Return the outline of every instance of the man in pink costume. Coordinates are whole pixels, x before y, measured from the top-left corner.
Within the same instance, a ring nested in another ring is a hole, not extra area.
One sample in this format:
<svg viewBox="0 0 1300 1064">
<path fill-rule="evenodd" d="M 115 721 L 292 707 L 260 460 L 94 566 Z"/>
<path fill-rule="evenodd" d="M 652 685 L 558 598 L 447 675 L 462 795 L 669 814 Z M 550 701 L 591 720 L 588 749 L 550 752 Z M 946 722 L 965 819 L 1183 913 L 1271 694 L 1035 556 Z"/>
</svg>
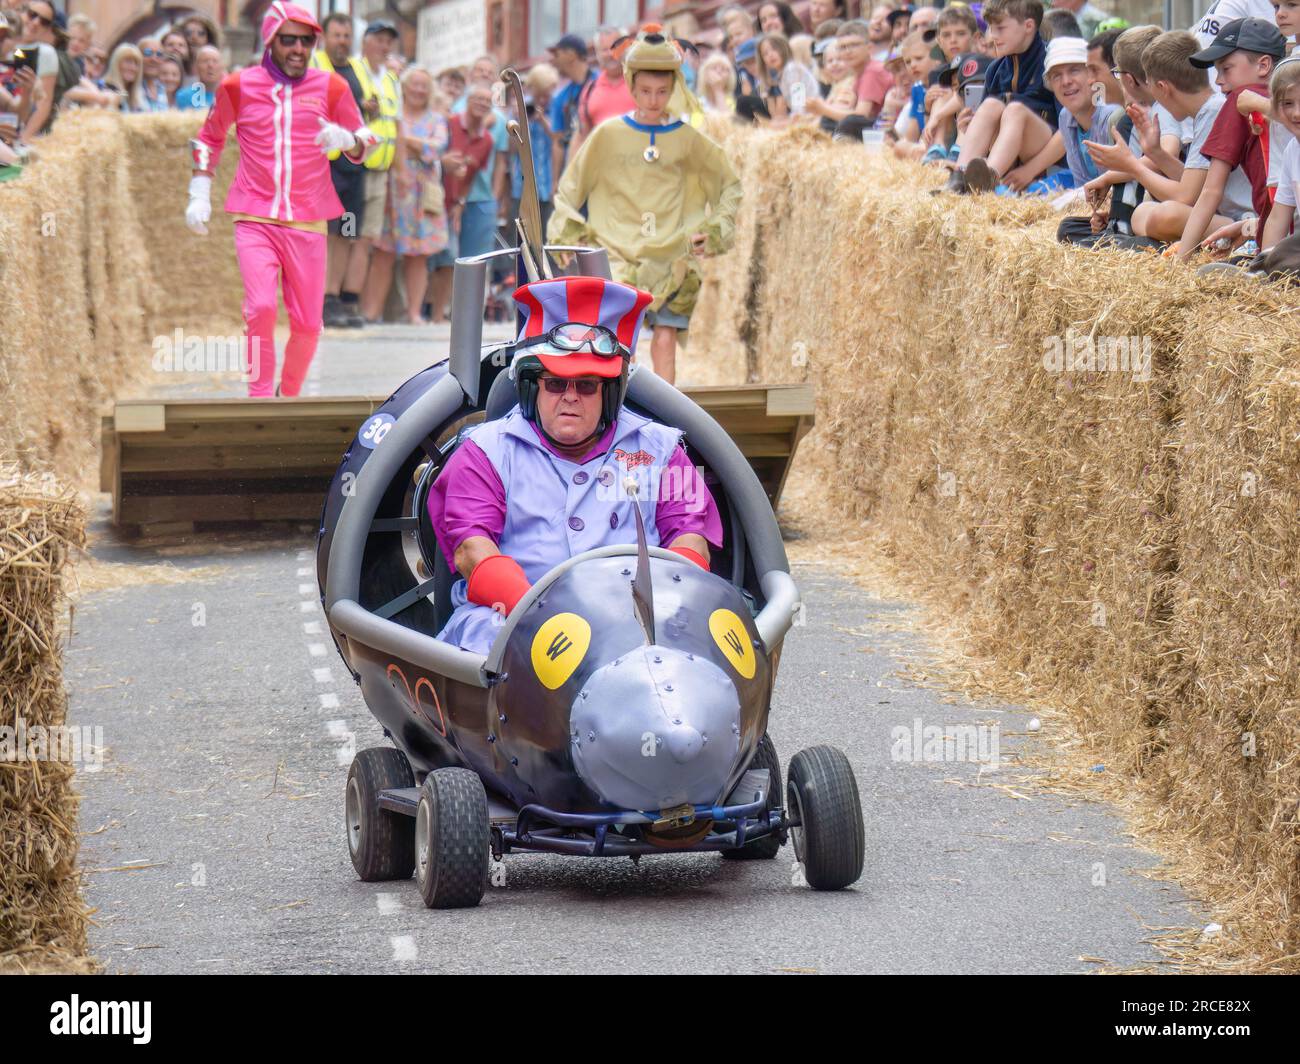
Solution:
<svg viewBox="0 0 1300 1064">
<path fill-rule="evenodd" d="M 338 74 L 308 67 L 310 56 L 321 31 L 313 15 L 296 4 L 275 0 L 266 13 L 261 28 L 264 49 L 261 64 L 238 71 L 221 80 L 213 105 L 197 139 L 191 142 L 194 165 L 185 220 L 192 231 L 205 236 L 211 215 L 211 184 L 231 123 L 235 124 L 241 159 L 224 207 L 234 218 L 236 252 L 245 289 L 243 316 L 245 320 L 250 397 L 297 396 L 317 346 L 321 325 L 326 264 L 326 223 L 343 212 L 330 177 L 328 153 L 338 149 L 359 162 L 376 140 L 364 124 L 348 86 Z M 291 329 L 278 388 L 275 384 L 276 359 L 274 343 L 278 285 L 281 278 Z"/>
</svg>

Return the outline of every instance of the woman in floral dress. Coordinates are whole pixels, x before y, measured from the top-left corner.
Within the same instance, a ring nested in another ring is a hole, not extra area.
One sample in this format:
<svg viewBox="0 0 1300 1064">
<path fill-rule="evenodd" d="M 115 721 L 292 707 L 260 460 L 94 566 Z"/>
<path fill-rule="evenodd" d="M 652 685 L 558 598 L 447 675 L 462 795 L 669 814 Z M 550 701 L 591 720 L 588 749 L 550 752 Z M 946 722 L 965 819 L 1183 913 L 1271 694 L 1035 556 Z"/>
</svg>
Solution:
<svg viewBox="0 0 1300 1064">
<path fill-rule="evenodd" d="M 396 256 L 401 256 L 408 322 L 423 323 L 421 312 L 428 280 L 427 258 L 446 247 L 448 239 L 447 214 L 443 198 L 440 159 L 450 143 L 446 118 L 434 110 L 434 82 L 431 74 L 422 67 L 410 66 L 402 78 L 403 110 L 399 120 L 396 155 L 389 173 L 389 192 L 382 236 L 375 241 L 363 315 L 372 321 L 381 317 L 391 282 Z"/>
</svg>

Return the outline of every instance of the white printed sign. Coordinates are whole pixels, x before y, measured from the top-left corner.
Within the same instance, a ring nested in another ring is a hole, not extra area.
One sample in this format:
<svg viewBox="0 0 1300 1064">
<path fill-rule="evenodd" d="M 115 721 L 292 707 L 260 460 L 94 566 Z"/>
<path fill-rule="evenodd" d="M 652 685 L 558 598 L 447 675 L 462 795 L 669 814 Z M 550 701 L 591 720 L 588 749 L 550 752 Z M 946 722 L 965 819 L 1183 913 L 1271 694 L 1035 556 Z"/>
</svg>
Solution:
<svg viewBox="0 0 1300 1064">
<path fill-rule="evenodd" d="M 436 72 L 449 66 L 467 66 L 486 52 L 487 32 L 485 6 L 482 0 L 440 0 L 422 9 L 419 14 L 416 58 L 418 63 Z"/>
</svg>

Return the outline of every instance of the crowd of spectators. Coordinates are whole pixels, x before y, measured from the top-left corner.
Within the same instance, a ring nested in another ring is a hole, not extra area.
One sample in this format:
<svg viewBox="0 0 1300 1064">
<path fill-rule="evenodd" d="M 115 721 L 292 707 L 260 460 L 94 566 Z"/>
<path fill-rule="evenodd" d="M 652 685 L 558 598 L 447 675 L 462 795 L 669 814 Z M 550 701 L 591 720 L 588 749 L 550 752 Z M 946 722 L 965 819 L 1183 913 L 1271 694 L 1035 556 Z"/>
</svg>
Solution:
<svg viewBox="0 0 1300 1064">
<path fill-rule="evenodd" d="M 207 109 L 226 70 L 217 26 L 205 16 L 189 15 L 158 36 L 116 46 L 110 55 L 97 40 L 97 24 L 83 13 L 68 17 L 49 0 L 0 0 L 0 168 L 10 168 L 27 158 L 36 139 L 52 129 L 60 113 L 77 107 L 135 113 L 174 110 Z"/>
<path fill-rule="evenodd" d="M 848 19 L 844 0 L 810 0 L 798 14 L 789 3 L 770 0 L 756 7 L 729 3 L 716 13 L 716 27 L 681 40 L 687 77 L 704 113 L 775 127 L 797 124 L 820 128 L 835 138 L 947 170 L 945 192 L 1084 196 L 1090 216 L 1067 218 L 1059 235 L 1072 243 L 1168 248 L 1172 254 L 1252 252 L 1289 235 L 1300 172 L 1294 135 L 1300 127 L 1300 58 L 1288 60 L 1300 28 L 1300 0 L 1213 0 L 1192 33 L 1129 25 L 1084 0 L 1003 0 L 914 7 L 882 3 Z M 325 319 L 331 326 L 360 326 L 382 317 L 395 274 L 400 276 L 408 321 L 446 320 L 453 260 L 504 245 L 524 185 L 519 156 L 511 147 L 497 61 L 485 55 L 467 67 L 427 70 L 397 54 L 398 32 L 389 21 L 372 22 L 357 43 L 350 15 L 329 15 L 314 63 L 342 74 L 383 147 L 360 165 L 336 157 L 331 170 L 346 213 L 331 225 Z M 65 19 L 49 0 L 0 0 L 0 178 L 69 107 L 107 108 L 129 113 L 208 108 L 225 71 L 218 28 L 203 16 L 190 16 L 155 37 L 118 45 L 107 56 L 86 16 Z M 596 125 L 633 109 L 619 56 L 636 27 L 607 26 L 588 39 L 564 35 L 525 76 L 531 150 L 545 225 L 562 170 Z"/>
<path fill-rule="evenodd" d="M 722 39 L 698 38 L 691 49 L 702 109 L 762 124 L 814 123 L 837 139 L 948 170 L 944 192 L 951 194 L 1047 195 L 1069 212 L 1084 204 L 1088 215 L 1067 217 L 1057 233 L 1064 242 L 1162 250 L 1185 260 L 1199 252 L 1245 261 L 1289 238 L 1300 186 L 1300 51 L 1291 59 L 1300 27 L 1300 0 L 1212 0 L 1191 33 L 1129 24 L 1084 0 L 1058 0 L 1046 11 L 1041 0 L 1002 0 L 917 7 L 882 4 L 847 20 L 843 2 L 811 0 L 804 21 L 785 2 L 762 3 L 753 18 L 742 5 L 726 5 L 717 14 Z"/>
</svg>

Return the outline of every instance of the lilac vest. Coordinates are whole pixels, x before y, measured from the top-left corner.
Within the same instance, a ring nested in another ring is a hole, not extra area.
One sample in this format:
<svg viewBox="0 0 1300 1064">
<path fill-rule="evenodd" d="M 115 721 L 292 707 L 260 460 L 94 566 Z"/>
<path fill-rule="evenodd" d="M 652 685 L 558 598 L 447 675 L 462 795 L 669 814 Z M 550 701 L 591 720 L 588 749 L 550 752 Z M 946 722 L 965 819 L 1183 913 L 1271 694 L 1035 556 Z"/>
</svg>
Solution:
<svg viewBox="0 0 1300 1064">
<path fill-rule="evenodd" d="M 519 562 L 530 582 L 535 582 L 556 565 L 576 555 L 601 546 L 637 542 L 633 505 L 640 505 L 649 546 L 661 543 L 655 520 L 661 477 L 681 438 L 681 432 L 622 409 L 608 451 L 580 465 L 549 452 L 516 405 L 506 417 L 473 428 L 467 437 L 480 447 L 502 480 L 506 502 L 505 520 L 499 549 Z M 438 637 L 478 653 L 488 652 L 503 619 L 490 608 L 467 602 L 463 578 L 452 587 L 455 611 Z M 638 481 L 637 502 L 629 498 L 623 483 L 630 476 Z"/>
</svg>

